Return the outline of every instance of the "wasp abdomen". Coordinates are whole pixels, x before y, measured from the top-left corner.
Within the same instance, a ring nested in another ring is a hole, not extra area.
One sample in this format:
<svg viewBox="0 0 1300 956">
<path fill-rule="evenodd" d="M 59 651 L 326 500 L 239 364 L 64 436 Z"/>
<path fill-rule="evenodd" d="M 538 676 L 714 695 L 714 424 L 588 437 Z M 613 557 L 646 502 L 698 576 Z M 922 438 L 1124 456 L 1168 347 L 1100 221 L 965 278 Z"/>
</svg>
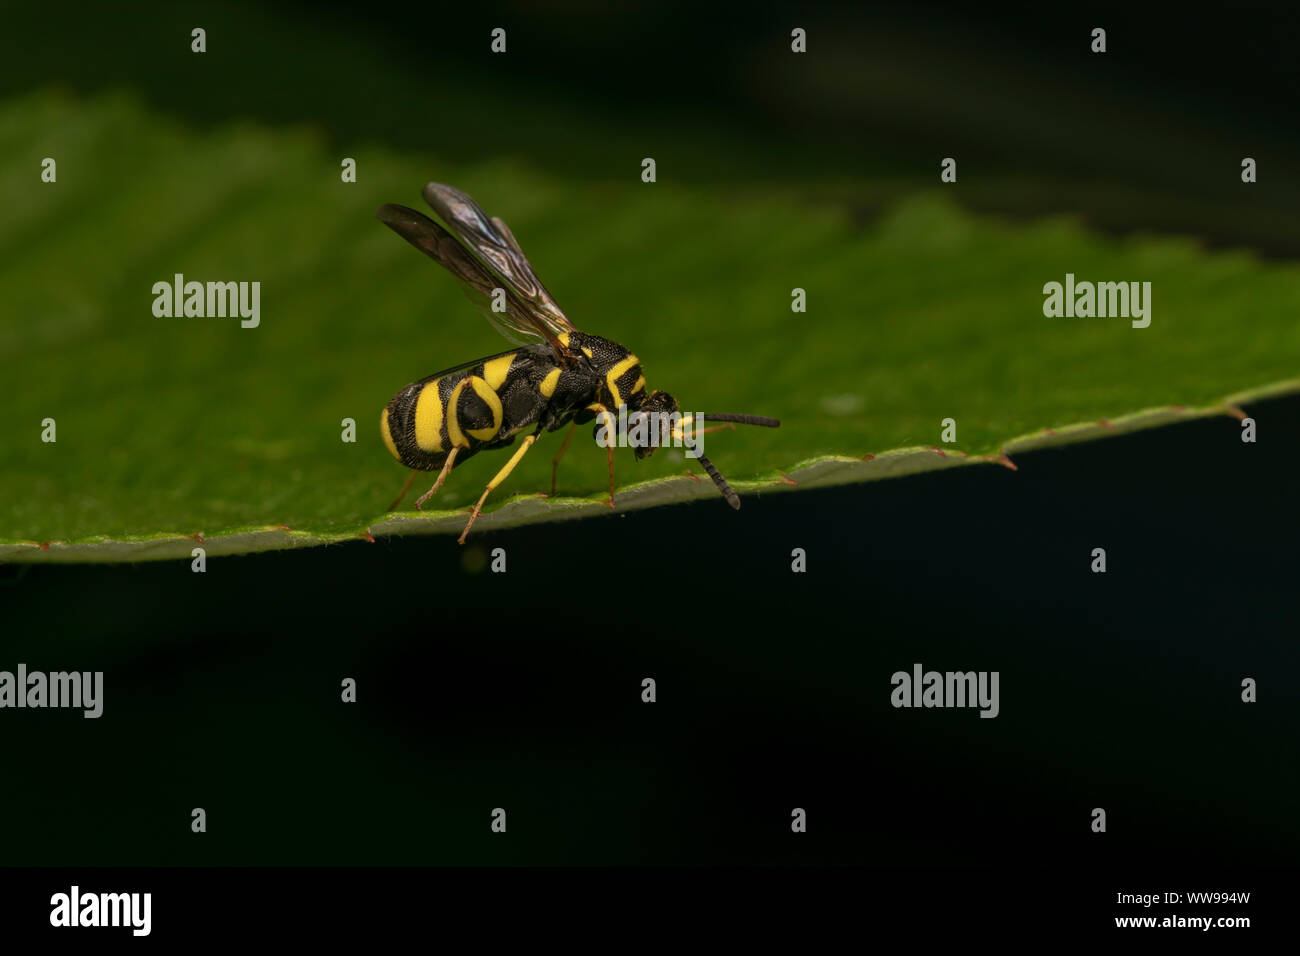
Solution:
<svg viewBox="0 0 1300 956">
<path fill-rule="evenodd" d="M 531 350 L 520 350 L 485 360 L 472 366 L 424 379 L 406 386 L 389 402 L 381 416 L 381 435 L 390 452 L 400 463 L 416 470 L 439 470 L 453 448 L 458 448 L 457 464 L 481 447 L 507 444 L 515 431 L 536 421 L 548 397 L 544 385 L 556 372 L 539 366 Z"/>
</svg>

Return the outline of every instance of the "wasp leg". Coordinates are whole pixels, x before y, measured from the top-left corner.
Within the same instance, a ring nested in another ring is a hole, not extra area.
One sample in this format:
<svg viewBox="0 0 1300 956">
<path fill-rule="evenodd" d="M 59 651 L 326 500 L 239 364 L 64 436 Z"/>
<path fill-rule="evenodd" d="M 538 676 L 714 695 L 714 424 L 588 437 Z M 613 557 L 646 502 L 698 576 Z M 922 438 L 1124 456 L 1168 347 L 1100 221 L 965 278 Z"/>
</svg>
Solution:
<svg viewBox="0 0 1300 956">
<path fill-rule="evenodd" d="M 434 484 L 430 489 L 416 501 L 416 509 L 419 510 L 426 501 L 439 490 L 453 466 L 457 454 L 459 450 L 459 446 L 453 446 Z"/>
<path fill-rule="evenodd" d="M 609 499 L 608 504 L 611 509 L 615 508 L 614 501 L 614 490 L 615 486 L 614 475 L 614 448 L 612 444 L 607 448 L 609 479 Z"/>
<path fill-rule="evenodd" d="M 393 511 L 404 498 L 412 484 L 418 472 L 413 470 L 408 477 L 399 494 L 392 504 L 386 510 L 389 512 Z"/>
<path fill-rule="evenodd" d="M 552 464 L 552 477 L 550 491 L 550 496 L 554 497 L 556 493 L 556 488 L 558 468 L 560 461 L 566 452 L 571 442 L 578 424 L 574 422 L 565 437 L 562 444 L 553 459 Z"/>
<path fill-rule="evenodd" d="M 596 412 L 598 417 L 606 427 L 608 440 L 607 451 L 609 478 L 609 495 L 608 506 L 614 509 L 614 451 L 616 444 L 617 424 L 613 414 L 607 407 L 600 403 L 594 403 L 587 406 L 587 410 Z"/>
<path fill-rule="evenodd" d="M 488 484 L 485 490 L 476 504 L 464 530 L 457 542 L 463 545 L 472 526 L 479 515 L 484 502 L 491 491 L 504 481 L 536 440 L 539 432 L 535 432 L 525 438 L 519 448 L 507 463 Z"/>
</svg>

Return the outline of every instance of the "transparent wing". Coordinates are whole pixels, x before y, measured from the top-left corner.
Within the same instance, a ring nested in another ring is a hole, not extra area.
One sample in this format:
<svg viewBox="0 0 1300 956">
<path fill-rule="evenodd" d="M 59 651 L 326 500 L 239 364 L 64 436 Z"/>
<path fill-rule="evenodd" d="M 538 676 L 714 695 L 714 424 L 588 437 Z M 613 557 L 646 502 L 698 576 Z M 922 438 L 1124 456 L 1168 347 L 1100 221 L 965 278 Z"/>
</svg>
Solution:
<svg viewBox="0 0 1300 956">
<path fill-rule="evenodd" d="M 400 236 L 441 264 L 456 278 L 465 294 L 507 340 L 519 346 L 550 339 L 534 322 L 522 318 L 527 311 L 517 298 L 512 302 L 512 291 L 481 262 L 471 254 L 444 228 L 420 212 L 397 204 L 384 204 L 375 215 Z M 492 291 L 503 287 L 506 291 L 506 313 L 495 312 L 491 307 Z"/>
<path fill-rule="evenodd" d="M 423 192 L 424 198 L 453 236 L 500 280 L 500 285 L 510 291 L 523 307 L 525 313 L 515 317 L 522 321 L 539 326 L 548 332 L 548 339 L 563 333 L 574 331 L 574 327 L 538 278 L 510 230 L 501 219 L 488 216 L 468 195 L 452 187 L 437 183 L 428 183 Z"/>
<path fill-rule="evenodd" d="M 505 222 L 498 217 L 492 217 L 492 221 L 509 245 L 512 250 L 522 259 L 526 259 L 520 246 Z"/>
</svg>

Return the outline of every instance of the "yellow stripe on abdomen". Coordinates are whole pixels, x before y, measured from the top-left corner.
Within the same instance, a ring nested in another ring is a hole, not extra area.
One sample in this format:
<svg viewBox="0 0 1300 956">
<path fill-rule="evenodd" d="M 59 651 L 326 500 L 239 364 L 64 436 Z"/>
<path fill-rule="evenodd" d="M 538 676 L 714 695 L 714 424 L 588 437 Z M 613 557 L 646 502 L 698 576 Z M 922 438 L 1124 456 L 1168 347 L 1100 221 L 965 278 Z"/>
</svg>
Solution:
<svg viewBox="0 0 1300 956">
<path fill-rule="evenodd" d="M 449 437 L 452 447 L 459 447 L 468 448 L 469 444 L 464 435 L 457 420 L 456 409 L 460 394 L 468 379 L 462 379 L 453 389 L 448 399 L 448 407 L 452 410 L 447 419 Z"/>
<path fill-rule="evenodd" d="M 401 457 L 390 432 L 388 410 L 386 406 L 381 415 L 381 436 L 386 446 L 394 458 L 401 462 Z"/>
<path fill-rule="evenodd" d="M 438 452 L 444 450 L 440 434 L 444 417 L 443 405 L 438 393 L 439 380 L 435 380 L 424 385 L 417 399 L 414 420 L 414 430 L 416 445 L 425 452 Z"/>
<path fill-rule="evenodd" d="M 484 372 L 483 379 L 491 390 L 498 390 L 504 382 L 516 353 L 510 353 L 487 362 L 484 365 Z"/>
<path fill-rule="evenodd" d="M 487 441 L 494 437 L 501 428 L 503 417 L 503 408 L 500 399 L 487 380 L 471 376 L 468 381 L 474 392 L 488 407 L 492 415 L 493 424 L 488 427 L 467 430 L 469 435 L 481 441 Z"/>
</svg>

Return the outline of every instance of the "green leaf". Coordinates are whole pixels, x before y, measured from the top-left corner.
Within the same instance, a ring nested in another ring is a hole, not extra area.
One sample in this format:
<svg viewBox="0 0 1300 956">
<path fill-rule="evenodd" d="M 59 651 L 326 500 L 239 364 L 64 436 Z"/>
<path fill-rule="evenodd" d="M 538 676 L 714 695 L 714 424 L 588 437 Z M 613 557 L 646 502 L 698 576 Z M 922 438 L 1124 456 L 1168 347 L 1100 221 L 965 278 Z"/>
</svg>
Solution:
<svg viewBox="0 0 1300 956">
<path fill-rule="evenodd" d="M 443 272 L 372 218 L 383 201 L 417 205 L 425 181 L 452 182 L 507 221 L 549 288 L 579 327 L 622 342 L 642 357 L 650 387 L 670 390 L 687 410 L 775 415 L 783 427 L 710 433 L 707 453 L 742 494 L 799 488 L 993 460 L 1037 442 L 1085 439 L 1182 417 L 1221 413 L 1257 394 L 1295 390 L 1300 270 L 1236 253 L 1206 255 L 1192 240 L 1094 237 L 1067 219 L 1014 225 L 961 212 L 941 190 L 892 197 L 868 224 L 792 185 L 696 189 L 661 166 L 657 184 L 641 183 L 634 163 L 617 182 L 566 181 L 509 161 L 468 165 L 371 146 L 354 150 L 359 182 L 341 183 L 339 161 L 311 131 L 232 126 L 204 133 L 180 126 L 119 95 L 82 101 L 42 92 L 0 107 L 0 175 L 7 212 L 0 224 L 0 283 L 5 291 L 0 354 L 9 407 L 1 422 L 0 560 L 133 560 L 187 555 L 199 535 L 212 555 L 396 533 L 455 530 L 505 456 L 479 455 L 454 472 L 429 513 L 383 514 L 406 476 L 378 438 L 379 410 L 400 387 L 437 370 L 505 347 Z M 560 434 L 542 440 L 491 499 L 479 528 L 605 513 L 605 453 L 576 440 L 560 470 L 559 498 L 543 500 Z M 1134 330 L 1125 319 L 1044 318 L 1042 286 L 1071 272 L 1081 279 L 1152 282 L 1152 325 Z M 188 279 L 261 282 L 261 325 L 245 330 L 235 318 L 155 318 L 152 285 L 179 272 Z M 618 456 L 620 509 L 717 495 L 692 464 L 667 449 L 642 463 Z M 58 158 L 58 183 L 37 182 L 42 157 Z M 958 441 L 940 446 L 940 421 L 955 418 Z M 807 313 L 791 313 L 791 290 L 807 290 Z M 43 419 L 57 420 L 57 443 L 41 442 Z M 342 419 L 356 420 L 357 443 L 341 442 Z"/>
</svg>

